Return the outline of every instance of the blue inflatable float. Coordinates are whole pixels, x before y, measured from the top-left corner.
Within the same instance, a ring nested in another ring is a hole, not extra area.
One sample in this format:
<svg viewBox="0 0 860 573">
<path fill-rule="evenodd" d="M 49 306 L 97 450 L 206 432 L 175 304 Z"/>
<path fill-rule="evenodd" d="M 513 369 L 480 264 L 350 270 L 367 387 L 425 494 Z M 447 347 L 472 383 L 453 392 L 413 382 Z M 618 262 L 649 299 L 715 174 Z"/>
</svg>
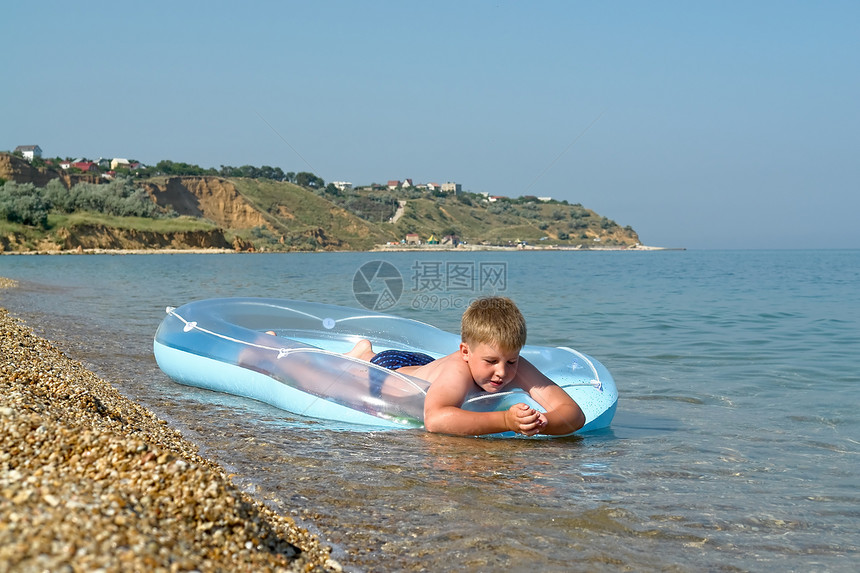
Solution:
<svg viewBox="0 0 860 573">
<path fill-rule="evenodd" d="M 230 298 L 195 301 L 176 308 L 170 306 L 154 337 L 154 354 L 160 369 L 179 383 L 255 399 L 296 414 L 354 424 L 390 428 L 423 428 L 423 406 L 428 382 L 343 355 L 362 339 L 370 339 L 376 352 L 393 349 L 422 352 L 437 358 L 451 353 L 459 346 L 460 337 L 424 323 L 386 314 L 331 305 L 280 299 Z M 586 423 L 577 433 L 608 427 L 615 413 L 618 395 L 612 376 L 600 362 L 573 349 L 526 345 L 520 354 L 567 392 L 585 413 Z M 475 411 L 503 410 L 521 401 L 540 411 L 544 410 L 521 389 L 490 394 L 484 392 L 467 400 L 462 408 Z M 370 392 L 371 378 L 382 391 Z"/>
</svg>

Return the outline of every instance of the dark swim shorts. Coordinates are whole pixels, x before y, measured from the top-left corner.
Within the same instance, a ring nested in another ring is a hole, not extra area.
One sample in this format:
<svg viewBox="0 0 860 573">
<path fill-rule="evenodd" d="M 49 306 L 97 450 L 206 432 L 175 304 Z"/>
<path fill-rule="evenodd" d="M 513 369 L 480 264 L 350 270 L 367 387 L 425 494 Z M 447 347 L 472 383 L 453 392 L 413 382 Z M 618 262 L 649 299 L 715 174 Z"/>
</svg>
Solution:
<svg viewBox="0 0 860 573">
<path fill-rule="evenodd" d="M 422 366 L 433 361 L 433 357 L 422 353 L 397 350 L 385 350 L 375 355 L 370 361 L 373 364 L 380 366 L 389 370 L 396 370 L 403 367 L 410 366 Z M 381 397 L 382 389 L 386 376 L 380 372 L 376 371 L 371 371 L 370 376 L 370 395 L 377 398 Z"/>
<path fill-rule="evenodd" d="M 434 358 L 423 353 L 397 350 L 385 350 L 375 355 L 369 362 L 381 366 L 390 370 L 396 370 L 403 367 L 410 366 L 422 366 L 432 362 Z"/>
</svg>

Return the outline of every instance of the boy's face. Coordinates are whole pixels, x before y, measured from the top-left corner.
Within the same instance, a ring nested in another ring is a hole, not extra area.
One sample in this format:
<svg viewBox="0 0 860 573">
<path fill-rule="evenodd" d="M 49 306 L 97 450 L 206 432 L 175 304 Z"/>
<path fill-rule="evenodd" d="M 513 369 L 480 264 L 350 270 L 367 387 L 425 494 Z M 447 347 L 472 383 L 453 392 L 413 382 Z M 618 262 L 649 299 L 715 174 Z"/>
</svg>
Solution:
<svg viewBox="0 0 860 573">
<path fill-rule="evenodd" d="M 489 392 L 498 392 L 515 378 L 519 356 L 519 351 L 512 352 L 500 350 L 497 345 L 481 343 L 471 345 L 461 342 L 460 351 L 462 359 L 467 362 L 474 382 L 483 390 Z"/>
</svg>

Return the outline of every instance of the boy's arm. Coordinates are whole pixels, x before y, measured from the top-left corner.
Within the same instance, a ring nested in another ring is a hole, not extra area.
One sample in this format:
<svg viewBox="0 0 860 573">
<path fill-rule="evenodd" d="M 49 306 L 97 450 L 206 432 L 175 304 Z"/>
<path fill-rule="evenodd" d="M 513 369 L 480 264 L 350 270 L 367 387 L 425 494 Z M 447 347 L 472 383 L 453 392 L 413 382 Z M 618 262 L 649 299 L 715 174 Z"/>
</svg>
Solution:
<svg viewBox="0 0 860 573">
<path fill-rule="evenodd" d="M 518 366 L 517 377 L 520 387 L 529 393 L 531 397 L 541 405 L 546 411 L 545 415 L 547 423 L 540 433 L 550 435 L 567 435 L 581 428 L 585 423 L 585 417 L 580 407 L 568 394 L 524 358 L 520 358 Z"/>
<path fill-rule="evenodd" d="M 469 385 L 451 383 L 440 380 L 430 385 L 425 400 L 425 429 L 429 432 L 471 436 L 513 431 L 527 435 L 535 435 L 541 428 L 542 424 L 539 413 L 523 404 L 518 404 L 505 411 L 483 412 L 474 412 L 465 410 L 459 407 L 467 397 Z"/>
</svg>

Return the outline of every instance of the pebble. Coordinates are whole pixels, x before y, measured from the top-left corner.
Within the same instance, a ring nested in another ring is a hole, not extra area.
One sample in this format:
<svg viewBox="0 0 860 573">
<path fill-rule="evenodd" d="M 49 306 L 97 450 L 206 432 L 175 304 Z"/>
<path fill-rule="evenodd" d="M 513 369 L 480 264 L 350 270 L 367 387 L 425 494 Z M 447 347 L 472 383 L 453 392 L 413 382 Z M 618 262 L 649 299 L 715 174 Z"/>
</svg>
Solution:
<svg viewBox="0 0 860 573">
<path fill-rule="evenodd" d="M 0 495 L 0 571 L 152 571 L 165 572 L 186 571 L 321 572 L 342 570 L 342 566 L 330 557 L 331 549 L 287 516 L 277 514 L 233 485 L 223 468 L 199 455 L 195 446 L 145 408 L 121 396 L 114 387 L 69 358 L 0 308 Z M 0 288 L 15 287 L 14 281 L 0 278 Z"/>
</svg>

